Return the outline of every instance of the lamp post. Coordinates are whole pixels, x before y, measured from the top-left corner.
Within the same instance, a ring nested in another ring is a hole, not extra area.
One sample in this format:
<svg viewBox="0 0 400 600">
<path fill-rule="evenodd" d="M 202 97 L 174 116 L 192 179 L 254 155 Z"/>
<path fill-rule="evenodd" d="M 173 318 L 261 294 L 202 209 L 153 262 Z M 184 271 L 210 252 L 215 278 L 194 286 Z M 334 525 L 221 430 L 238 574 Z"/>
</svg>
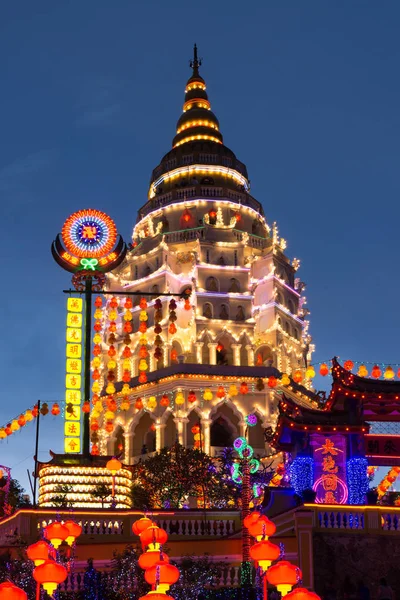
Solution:
<svg viewBox="0 0 400 600">
<path fill-rule="evenodd" d="M 106 468 L 111 472 L 112 478 L 112 501 L 114 504 L 115 498 L 115 477 L 117 473 L 121 468 L 122 464 L 119 460 L 114 457 L 108 461 L 106 465 Z"/>
</svg>

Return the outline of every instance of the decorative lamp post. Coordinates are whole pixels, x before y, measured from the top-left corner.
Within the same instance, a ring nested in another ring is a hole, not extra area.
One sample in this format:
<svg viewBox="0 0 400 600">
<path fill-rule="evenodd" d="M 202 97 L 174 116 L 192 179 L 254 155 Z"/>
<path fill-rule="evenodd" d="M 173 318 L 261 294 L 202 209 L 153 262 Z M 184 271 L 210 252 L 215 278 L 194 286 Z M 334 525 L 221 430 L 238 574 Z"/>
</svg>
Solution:
<svg viewBox="0 0 400 600">
<path fill-rule="evenodd" d="M 49 551 L 50 549 L 48 543 L 42 540 L 30 545 L 27 549 L 27 555 L 29 559 L 33 561 L 35 566 L 38 566 L 42 564 L 47 560 L 49 560 Z"/>
<path fill-rule="evenodd" d="M 66 568 L 52 560 L 49 560 L 34 569 L 33 574 L 34 579 L 40 584 L 41 584 L 48 594 L 52 596 L 60 583 L 63 583 L 66 579 L 68 574 Z"/>
<path fill-rule="evenodd" d="M 290 562 L 285 560 L 282 560 L 269 568 L 266 574 L 268 582 L 276 587 L 281 594 L 281 597 L 285 597 L 291 590 L 293 586 L 297 584 L 302 577 L 301 570 Z"/>
<path fill-rule="evenodd" d="M 106 468 L 111 472 L 112 478 L 112 498 L 114 502 L 115 496 L 115 477 L 117 472 L 121 469 L 122 465 L 122 464 L 119 460 L 114 457 L 108 461 L 106 465 Z"/>
<path fill-rule="evenodd" d="M 47 525 L 44 529 L 44 535 L 56 549 L 60 546 L 62 542 L 66 540 L 69 535 L 69 529 L 59 522 L 54 522 Z"/>
<path fill-rule="evenodd" d="M 0 585 L 0 600 L 27 600 L 28 596 L 23 590 L 12 583 L 13 582 L 6 581 Z"/>
</svg>

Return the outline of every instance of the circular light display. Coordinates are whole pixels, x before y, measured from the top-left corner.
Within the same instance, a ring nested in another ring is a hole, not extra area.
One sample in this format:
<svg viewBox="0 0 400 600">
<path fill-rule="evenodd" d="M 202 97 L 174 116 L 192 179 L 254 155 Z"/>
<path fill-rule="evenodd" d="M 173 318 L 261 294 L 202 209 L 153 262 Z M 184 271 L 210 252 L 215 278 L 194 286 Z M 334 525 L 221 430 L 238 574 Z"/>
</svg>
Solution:
<svg viewBox="0 0 400 600">
<path fill-rule="evenodd" d="M 117 230 L 114 222 L 106 213 L 93 209 L 85 209 L 74 213 L 66 220 L 61 233 L 64 244 L 68 251 L 75 256 L 82 258 L 90 258 L 106 256 L 114 247 L 117 237 Z"/>
</svg>

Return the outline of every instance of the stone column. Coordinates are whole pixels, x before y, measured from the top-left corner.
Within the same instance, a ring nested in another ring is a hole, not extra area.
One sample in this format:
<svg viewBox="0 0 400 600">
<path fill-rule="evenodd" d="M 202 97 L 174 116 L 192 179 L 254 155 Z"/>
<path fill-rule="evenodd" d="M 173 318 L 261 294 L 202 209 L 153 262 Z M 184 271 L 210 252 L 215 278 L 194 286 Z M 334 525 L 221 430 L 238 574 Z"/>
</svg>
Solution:
<svg viewBox="0 0 400 600">
<path fill-rule="evenodd" d="M 206 454 L 210 454 L 210 427 L 212 423 L 212 419 L 204 419 L 202 418 L 200 423 L 201 425 L 201 430 L 203 446 L 203 450 Z"/>
<path fill-rule="evenodd" d="M 216 350 L 218 343 L 214 342 L 216 343 L 208 343 L 209 353 L 209 364 L 212 365 L 216 365 L 217 360 L 216 357 Z"/>
<path fill-rule="evenodd" d="M 131 440 L 132 434 L 130 433 L 125 433 L 123 434 L 124 438 L 124 448 L 125 448 L 124 452 L 123 461 L 125 464 L 129 464 L 130 460 L 131 448 Z"/>
<path fill-rule="evenodd" d="M 248 366 L 254 366 L 254 347 L 251 345 L 246 345 L 245 348 L 248 354 Z"/>
<path fill-rule="evenodd" d="M 164 444 L 164 430 L 166 426 L 166 424 L 165 424 L 157 422 L 155 423 L 156 433 L 156 451 L 160 451 Z"/>
<path fill-rule="evenodd" d="M 170 344 L 164 343 L 162 349 L 163 347 L 163 357 L 164 367 L 165 367 L 169 366 L 170 360 L 169 361 L 170 353 Z"/>
<path fill-rule="evenodd" d="M 173 419 L 176 425 L 178 441 L 181 445 L 185 445 L 185 424 L 189 421 L 187 418 L 183 417 L 177 417 Z"/>
<path fill-rule="evenodd" d="M 310 510 L 300 510 L 295 513 L 295 526 L 297 541 L 299 566 L 303 575 L 303 581 L 304 587 L 313 589 L 314 585 L 313 545 L 313 533 L 312 535 L 314 513 Z"/>
<path fill-rule="evenodd" d="M 202 349 L 204 345 L 204 342 L 195 342 L 196 352 L 196 360 L 198 364 L 202 364 Z"/>
<path fill-rule="evenodd" d="M 241 344 L 231 344 L 231 348 L 233 349 L 233 362 L 234 366 L 240 366 L 240 356 Z"/>
<path fill-rule="evenodd" d="M 151 372 L 155 370 L 156 368 L 156 362 L 153 351 L 151 349 L 149 352 L 149 371 Z"/>
</svg>

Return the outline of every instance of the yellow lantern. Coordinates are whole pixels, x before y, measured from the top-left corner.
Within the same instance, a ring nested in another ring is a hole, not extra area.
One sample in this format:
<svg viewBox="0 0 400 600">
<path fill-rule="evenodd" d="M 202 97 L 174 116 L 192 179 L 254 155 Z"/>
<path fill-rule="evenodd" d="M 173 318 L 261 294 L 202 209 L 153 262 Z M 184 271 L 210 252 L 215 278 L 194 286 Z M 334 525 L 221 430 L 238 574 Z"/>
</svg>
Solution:
<svg viewBox="0 0 400 600">
<path fill-rule="evenodd" d="M 92 387 L 91 389 L 94 394 L 99 394 L 101 390 L 100 384 L 97 380 L 93 382 Z"/>
<path fill-rule="evenodd" d="M 114 309 L 108 313 L 108 317 L 110 321 L 114 321 L 116 320 L 118 315 L 116 310 Z"/>
<path fill-rule="evenodd" d="M 5 439 L 7 436 L 6 431 L 5 433 L 5 428 L 0 428 L 0 439 Z"/>
<path fill-rule="evenodd" d="M 100 412 L 95 409 L 93 410 L 92 410 L 91 414 L 91 418 L 96 419 L 100 417 Z"/>
<path fill-rule="evenodd" d="M 394 379 L 395 375 L 393 368 L 391 366 L 387 366 L 385 371 L 384 374 L 384 378 L 388 380 Z"/>
<path fill-rule="evenodd" d="M 287 386 L 290 385 L 290 379 L 287 373 L 283 373 L 281 379 L 281 385 Z"/>
<path fill-rule="evenodd" d="M 120 408 L 122 411 L 126 411 L 129 410 L 130 405 L 128 400 L 126 399 L 121 402 Z"/>
<path fill-rule="evenodd" d="M 230 397 L 234 397 L 238 395 L 238 390 L 236 385 L 235 384 L 231 384 L 229 388 L 228 394 Z"/>
<path fill-rule="evenodd" d="M 180 405 L 184 404 L 185 400 L 185 398 L 182 392 L 180 390 L 176 395 L 175 400 L 175 404 Z"/>
<path fill-rule="evenodd" d="M 125 321 L 131 321 L 133 318 L 132 313 L 128 310 L 124 313 L 124 317 L 123 317 Z"/>
<path fill-rule="evenodd" d="M 25 413 L 25 418 L 26 422 L 31 422 L 33 419 L 34 418 L 31 410 L 26 410 Z"/>
<path fill-rule="evenodd" d="M 100 400 L 96 402 L 94 407 L 97 412 L 100 413 L 103 411 L 103 405 L 101 401 Z"/>
<path fill-rule="evenodd" d="M 19 430 L 20 429 L 20 425 L 19 425 L 17 420 L 13 420 L 11 423 L 11 430 L 14 432 Z"/>
<path fill-rule="evenodd" d="M 103 315 L 102 310 L 100 309 L 96 309 L 94 313 L 94 318 L 95 320 L 99 320 L 102 319 Z"/>
<path fill-rule="evenodd" d="M 131 362 L 129 358 L 127 358 L 123 360 L 122 366 L 123 370 L 129 370 L 130 372 L 131 366 Z"/>
<path fill-rule="evenodd" d="M 99 368 L 101 365 L 101 359 L 99 357 L 95 357 L 91 362 L 92 368 L 95 369 Z"/>
<path fill-rule="evenodd" d="M 145 359 L 140 359 L 139 366 L 140 367 L 138 367 L 140 371 L 144 371 L 148 370 L 148 365 Z"/>
<path fill-rule="evenodd" d="M 94 345 L 95 344 L 101 344 L 102 340 L 102 336 L 98 333 L 96 333 L 93 338 Z"/>
<path fill-rule="evenodd" d="M 368 371 L 365 365 L 360 365 L 359 369 L 358 370 L 357 375 L 363 377 L 367 377 L 368 375 Z"/>
<path fill-rule="evenodd" d="M 114 384 L 111 382 L 109 382 L 106 388 L 106 393 L 109 395 L 111 395 L 115 393 L 116 391 Z"/>
<path fill-rule="evenodd" d="M 109 410 L 107 410 L 104 415 L 104 419 L 107 421 L 111 421 L 115 419 L 115 413 Z"/>
<path fill-rule="evenodd" d="M 157 406 L 157 401 L 155 396 L 150 396 L 148 400 L 147 401 L 147 408 L 151 410 L 154 410 Z"/>
<path fill-rule="evenodd" d="M 208 388 L 206 388 L 203 395 L 203 399 L 207 401 L 211 401 L 213 399 L 213 395 L 210 389 Z"/>
<path fill-rule="evenodd" d="M 194 433 L 194 441 L 201 441 L 201 437 L 202 437 L 200 433 L 196 433 L 195 435 Z"/>
<path fill-rule="evenodd" d="M 108 361 L 107 366 L 108 369 L 111 370 L 115 369 L 117 365 L 116 366 L 116 361 L 112 359 Z"/>
<path fill-rule="evenodd" d="M 139 320 L 142 321 L 147 321 L 148 319 L 148 315 L 146 310 L 141 310 L 139 316 Z"/>
<path fill-rule="evenodd" d="M 313 366 L 311 364 L 306 370 L 306 371 L 305 375 L 307 379 L 311 379 L 315 377 L 315 370 Z"/>
<path fill-rule="evenodd" d="M 144 334 L 142 334 L 139 339 L 139 344 L 142 345 L 147 345 L 148 339 L 146 335 Z"/>
<path fill-rule="evenodd" d="M 129 384 L 125 383 L 123 386 L 121 391 L 122 395 L 129 395 L 130 391 L 130 389 Z"/>
</svg>

